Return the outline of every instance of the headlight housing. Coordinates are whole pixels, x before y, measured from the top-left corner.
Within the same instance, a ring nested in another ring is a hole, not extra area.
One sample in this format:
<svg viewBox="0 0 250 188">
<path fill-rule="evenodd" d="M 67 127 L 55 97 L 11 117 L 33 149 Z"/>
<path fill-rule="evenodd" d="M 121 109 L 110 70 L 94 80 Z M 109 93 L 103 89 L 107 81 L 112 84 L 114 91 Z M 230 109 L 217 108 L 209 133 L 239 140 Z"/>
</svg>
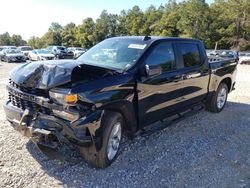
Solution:
<svg viewBox="0 0 250 188">
<path fill-rule="evenodd" d="M 49 91 L 49 94 L 51 98 L 61 104 L 71 106 L 75 106 L 75 105 L 78 100 L 78 96 L 79 95 L 70 93 L 70 90 L 69 89 L 55 88 L 57 89 L 53 89 Z"/>
</svg>

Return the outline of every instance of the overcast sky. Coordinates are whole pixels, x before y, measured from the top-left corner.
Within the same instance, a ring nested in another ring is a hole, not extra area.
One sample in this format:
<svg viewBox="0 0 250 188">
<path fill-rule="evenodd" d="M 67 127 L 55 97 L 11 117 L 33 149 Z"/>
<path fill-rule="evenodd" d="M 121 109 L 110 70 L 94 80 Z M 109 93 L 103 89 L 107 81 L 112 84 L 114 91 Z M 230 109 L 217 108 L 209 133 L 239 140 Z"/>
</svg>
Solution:
<svg viewBox="0 0 250 188">
<path fill-rule="evenodd" d="M 106 9 L 110 13 L 115 13 L 119 14 L 121 10 L 125 9 L 126 10 L 131 8 L 135 5 L 141 6 L 139 7 L 144 10 L 152 4 L 157 7 L 162 4 L 164 5 L 168 0 L 1 0 L 0 5 L 0 34 L 7 32 L 11 34 L 20 34 L 24 39 L 28 39 L 32 36 L 41 36 L 45 33 L 52 22 L 57 22 L 63 25 L 72 22 L 79 24 L 87 17 L 91 17 L 94 19 L 98 18 L 102 10 Z M 210 4 L 213 0 L 207 0 Z"/>
</svg>

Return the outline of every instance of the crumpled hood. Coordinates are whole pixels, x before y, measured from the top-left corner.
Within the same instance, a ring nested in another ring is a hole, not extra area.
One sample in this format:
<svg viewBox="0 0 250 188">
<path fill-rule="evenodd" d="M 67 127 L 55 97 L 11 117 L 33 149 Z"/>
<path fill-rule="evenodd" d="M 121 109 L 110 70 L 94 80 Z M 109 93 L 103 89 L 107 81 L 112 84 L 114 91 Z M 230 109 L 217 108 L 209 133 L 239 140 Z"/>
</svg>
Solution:
<svg viewBox="0 0 250 188">
<path fill-rule="evenodd" d="M 63 60 L 57 61 L 59 60 L 55 61 L 48 61 L 27 63 L 17 67 L 12 70 L 10 74 L 12 80 L 19 85 L 21 85 L 25 87 L 30 87 L 42 89 L 49 89 L 56 86 L 67 83 L 71 81 L 71 74 L 74 68 L 80 65 L 80 61 L 70 60 Z"/>
</svg>

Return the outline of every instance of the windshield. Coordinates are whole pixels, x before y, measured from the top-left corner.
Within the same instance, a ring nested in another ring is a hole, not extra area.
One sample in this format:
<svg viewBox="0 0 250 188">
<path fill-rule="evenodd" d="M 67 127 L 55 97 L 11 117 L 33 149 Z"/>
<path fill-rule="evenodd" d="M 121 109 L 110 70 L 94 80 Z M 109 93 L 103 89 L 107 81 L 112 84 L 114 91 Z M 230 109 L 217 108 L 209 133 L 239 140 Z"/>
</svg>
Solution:
<svg viewBox="0 0 250 188">
<path fill-rule="evenodd" d="M 30 51 L 34 49 L 30 47 L 21 47 L 21 49 L 20 47 L 21 51 Z"/>
<path fill-rule="evenodd" d="M 39 54 L 49 54 L 51 53 L 47 50 L 42 49 L 41 50 L 37 50 L 35 51 Z"/>
<path fill-rule="evenodd" d="M 7 54 L 12 54 L 21 53 L 21 51 L 19 50 L 13 49 L 9 49 L 5 51 Z"/>
<path fill-rule="evenodd" d="M 133 65 L 137 61 L 144 51 L 146 47 L 146 46 L 145 42 L 137 40 L 120 39 L 114 38 L 115 39 L 111 39 L 105 40 L 96 45 L 92 48 L 79 57 L 78 60 L 82 61 L 87 64 L 96 66 L 105 67 L 117 70 L 123 70 L 127 69 Z"/>
</svg>

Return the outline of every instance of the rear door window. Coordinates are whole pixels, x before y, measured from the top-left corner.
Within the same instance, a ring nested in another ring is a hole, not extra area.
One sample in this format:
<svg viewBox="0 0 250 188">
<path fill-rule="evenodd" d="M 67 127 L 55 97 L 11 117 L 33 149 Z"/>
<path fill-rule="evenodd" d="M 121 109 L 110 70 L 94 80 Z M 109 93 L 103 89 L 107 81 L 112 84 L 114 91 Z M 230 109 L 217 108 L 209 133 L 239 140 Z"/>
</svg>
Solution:
<svg viewBox="0 0 250 188">
<path fill-rule="evenodd" d="M 189 43 L 183 43 L 179 45 L 180 52 L 182 56 L 184 65 L 184 67 L 190 67 L 201 64 L 201 59 L 200 57 L 198 45 Z"/>
</svg>

